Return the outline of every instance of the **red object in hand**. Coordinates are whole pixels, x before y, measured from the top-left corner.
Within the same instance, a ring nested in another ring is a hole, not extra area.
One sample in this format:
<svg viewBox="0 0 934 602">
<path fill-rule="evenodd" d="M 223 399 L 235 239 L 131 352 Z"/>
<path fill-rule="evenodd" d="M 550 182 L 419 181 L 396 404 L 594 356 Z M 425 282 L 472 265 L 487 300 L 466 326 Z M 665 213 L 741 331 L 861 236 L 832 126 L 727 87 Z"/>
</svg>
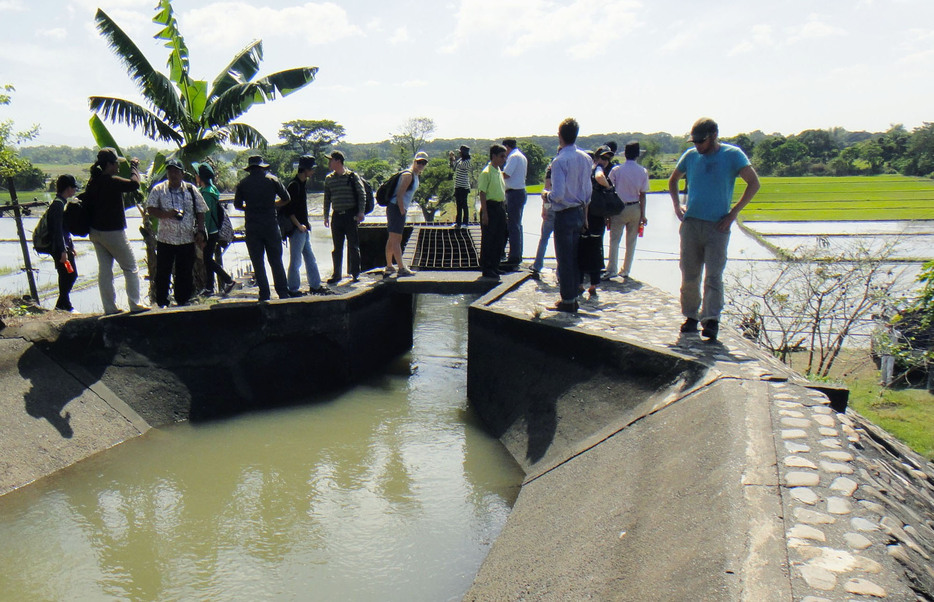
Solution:
<svg viewBox="0 0 934 602">
<path fill-rule="evenodd" d="M 644 224 L 640 224 L 638 232 L 638 237 L 643 237 L 644 235 Z"/>
<path fill-rule="evenodd" d="M 66 259 L 63 263 L 63 264 L 65 268 L 68 273 L 74 273 L 74 270 L 70 261 Z"/>
</svg>

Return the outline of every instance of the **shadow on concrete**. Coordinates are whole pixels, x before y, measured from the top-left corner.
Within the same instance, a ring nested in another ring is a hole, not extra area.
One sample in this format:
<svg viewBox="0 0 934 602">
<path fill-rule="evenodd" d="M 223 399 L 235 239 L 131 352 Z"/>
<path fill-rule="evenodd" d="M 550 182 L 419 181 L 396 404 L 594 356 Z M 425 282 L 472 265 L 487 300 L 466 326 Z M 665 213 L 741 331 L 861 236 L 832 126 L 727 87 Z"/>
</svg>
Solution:
<svg viewBox="0 0 934 602">
<path fill-rule="evenodd" d="M 631 342 L 598 336 L 569 327 L 558 327 L 545 321 L 523 320 L 475 304 L 471 309 L 468 360 L 468 396 L 490 433 L 501 439 L 526 472 L 532 475 L 559 463 L 656 410 L 702 382 L 709 369 L 703 364 L 676 352 L 665 353 Z M 606 425 L 595 433 L 593 424 Z"/>
<path fill-rule="evenodd" d="M 71 415 L 63 409 L 72 401 L 86 392 L 87 388 L 84 382 L 75 378 L 63 378 L 52 381 L 48 377 L 50 373 L 48 367 L 51 358 L 66 359 L 75 352 L 71 350 L 65 354 L 56 354 L 53 350 L 57 344 L 53 342 L 43 341 L 36 345 L 32 345 L 23 353 L 18 362 L 19 375 L 31 383 L 31 389 L 24 394 L 25 411 L 30 415 L 38 419 L 45 419 L 65 438 L 73 438 L 74 432 L 70 421 Z M 70 320 L 62 326 L 62 331 L 87 329 L 87 323 L 97 322 L 96 318 Z M 99 380 L 107 364 L 103 364 L 95 373 L 92 365 L 87 367 L 93 380 Z"/>
</svg>

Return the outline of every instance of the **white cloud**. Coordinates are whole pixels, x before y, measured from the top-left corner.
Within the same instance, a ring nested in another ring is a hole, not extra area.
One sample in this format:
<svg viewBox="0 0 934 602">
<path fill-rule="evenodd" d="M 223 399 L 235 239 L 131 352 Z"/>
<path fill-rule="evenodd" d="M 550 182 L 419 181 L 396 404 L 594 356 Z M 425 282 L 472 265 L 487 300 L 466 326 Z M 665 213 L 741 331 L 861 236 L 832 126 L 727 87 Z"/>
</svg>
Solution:
<svg viewBox="0 0 934 602">
<path fill-rule="evenodd" d="M 0 11 L 25 11 L 25 6 L 23 0 L 0 0 Z"/>
<path fill-rule="evenodd" d="M 401 27 L 396 29 L 391 37 L 389 38 L 389 42 L 394 45 L 407 42 L 411 39 L 409 35 L 408 29 L 405 27 Z"/>
<path fill-rule="evenodd" d="M 67 38 L 67 31 L 63 28 L 55 28 L 53 29 L 39 30 L 35 32 L 38 37 L 42 37 L 61 40 Z"/>
<path fill-rule="evenodd" d="M 824 21 L 825 17 L 817 14 L 811 14 L 808 18 L 807 22 L 787 29 L 788 34 L 787 39 L 787 44 L 794 44 L 803 40 L 820 39 L 834 36 L 845 35 L 846 32 L 842 29 L 828 24 Z"/>
<path fill-rule="evenodd" d="M 429 86 L 427 81 L 421 80 L 409 80 L 398 84 L 402 87 L 407 88 L 420 88 Z"/>
<path fill-rule="evenodd" d="M 597 6 L 586 0 L 573 0 L 570 4 L 548 0 L 461 0 L 455 19 L 455 24 L 450 43 L 441 52 L 453 52 L 476 40 L 499 39 L 505 43 L 504 52 L 509 56 L 518 56 L 543 47 L 565 47 L 571 56 L 578 58 L 592 58 L 609 46 L 618 45 L 621 36 L 641 24 L 637 15 L 642 6 L 640 0 L 607 0 Z"/>
<path fill-rule="evenodd" d="M 351 22 L 345 9 L 333 3 L 306 3 L 302 5 L 276 9 L 264 6 L 256 6 L 243 2 L 226 2 L 209 4 L 187 12 L 179 19 L 183 26 L 185 35 L 197 36 L 199 40 L 209 43 L 222 43 L 231 40 L 274 39 L 305 40 L 308 45 L 328 44 L 353 35 L 363 35 L 361 28 Z"/>
<path fill-rule="evenodd" d="M 744 40 L 732 48 L 728 54 L 731 56 L 742 54 L 759 49 L 768 48 L 774 46 L 774 41 L 772 37 L 772 28 L 768 25 L 756 25 L 752 27 L 750 39 Z"/>
</svg>

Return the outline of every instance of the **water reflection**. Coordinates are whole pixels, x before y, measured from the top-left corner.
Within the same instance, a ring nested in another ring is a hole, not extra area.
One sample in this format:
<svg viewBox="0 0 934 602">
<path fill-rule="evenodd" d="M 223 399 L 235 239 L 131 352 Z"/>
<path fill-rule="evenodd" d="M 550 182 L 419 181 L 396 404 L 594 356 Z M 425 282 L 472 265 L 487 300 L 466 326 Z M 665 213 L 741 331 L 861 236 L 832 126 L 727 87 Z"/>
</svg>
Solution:
<svg viewBox="0 0 934 602">
<path fill-rule="evenodd" d="M 271 412 L 195 426 L 185 424 L 153 432 L 0 500 L 0 583 L 5 583 L 4 599 L 289 599 L 430 600 L 458 599 L 467 588 L 507 515 L 523 476 L 503 448 L 479 429 L 466 403 L 466 297 L 419 297 L 415 346 L 403 370 L 370 381 L 354 390 L 309 407 Z"/>
</svg>

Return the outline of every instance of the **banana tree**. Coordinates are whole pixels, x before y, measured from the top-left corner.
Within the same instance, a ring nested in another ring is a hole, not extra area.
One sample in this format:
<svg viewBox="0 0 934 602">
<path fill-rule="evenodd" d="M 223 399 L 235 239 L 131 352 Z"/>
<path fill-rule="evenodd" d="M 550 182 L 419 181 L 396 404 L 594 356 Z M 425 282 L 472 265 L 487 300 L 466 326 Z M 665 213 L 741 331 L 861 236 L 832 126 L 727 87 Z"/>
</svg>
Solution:
<svg viewBox="0 0 934 602">
<path fill-rule="evenodd" d="M 158 182 L 164 172 L 164 161 L 170 157 L 179 158 L 190 172 L 193 164 L 220 150 L 225 143 L 251 148 L 265 148 L 267 139 L 252 126 L 236 121 L 253 106 L 293 93 L 312 82 L 317 72 L 317 67 L 300 67 L 278 72 L 255 80 L 263 57 L 262 40 L 255 40 L 241 50 L 210 84 L 205 80 L 195 80 L 190 75 L 189 51 L 179 30 L 170 0 L 159 0 L 153 20 L 160 28 L 153 38 L 164 41 L 168 50 L 167 75 L 153 68 L 139 48 L 105 12 L 99 9 L 95 16 L 97 28 L 124 67 L 146 101 L 142 104 L 120 98 L 93 96 L 89 98 L 90 109 L 111 123 L 121 123 L 142 131 L 152 141 L 170 143 L 178 148 L 168 155 L 157 154 L 150 175 L 150 183 Z M 96 135 L 103 125 L 95 130 Z"/>
<path fill-rule="evenodd" d="M 170 0 L 159 0 L 153 21 L 160 27 L 154 38 L 163 41 L 168 51 L 167 74 L 157 71 L 127 34 L 103 11 L 98 9 L 95 18 L 97 28 L 142 94 L 144 104 L 120 98 L 93 96 L 88 99 L 92 111 L 91 130 L 98 145 L 119 148 L 101 118 L 112 123 L 120 123 L 142 131 L 150 140 L 173 144 L 177 149 L 169 154 L 157 153 L 147 179 L 152 186 L 163 178 L 167 158 L 178 158 L 189 173 L 194 173 L 193 164 L 222 149 L 224 143 L 251 148 L 266 148 L 267 140 L 258 130 L 237 120 L 252 107 L 295 92 L 313 81 L 318 67 L 293 68 L 256 79 L 263 56 L 262 40 L 255 40 L 242 49 L 211 83 L 191 78 L 189 52 L 179 29 Z M 147 262 L 152 273 L 155 243 L 153 234 L 156 226 L 145 220 L 141 231 L 147 247 Z M 145 215 L 140 195 L 133 199 L 141 213 Z M 196 285 L 204 281 L 204 275 L 196 270 Z"/>
</svg>

